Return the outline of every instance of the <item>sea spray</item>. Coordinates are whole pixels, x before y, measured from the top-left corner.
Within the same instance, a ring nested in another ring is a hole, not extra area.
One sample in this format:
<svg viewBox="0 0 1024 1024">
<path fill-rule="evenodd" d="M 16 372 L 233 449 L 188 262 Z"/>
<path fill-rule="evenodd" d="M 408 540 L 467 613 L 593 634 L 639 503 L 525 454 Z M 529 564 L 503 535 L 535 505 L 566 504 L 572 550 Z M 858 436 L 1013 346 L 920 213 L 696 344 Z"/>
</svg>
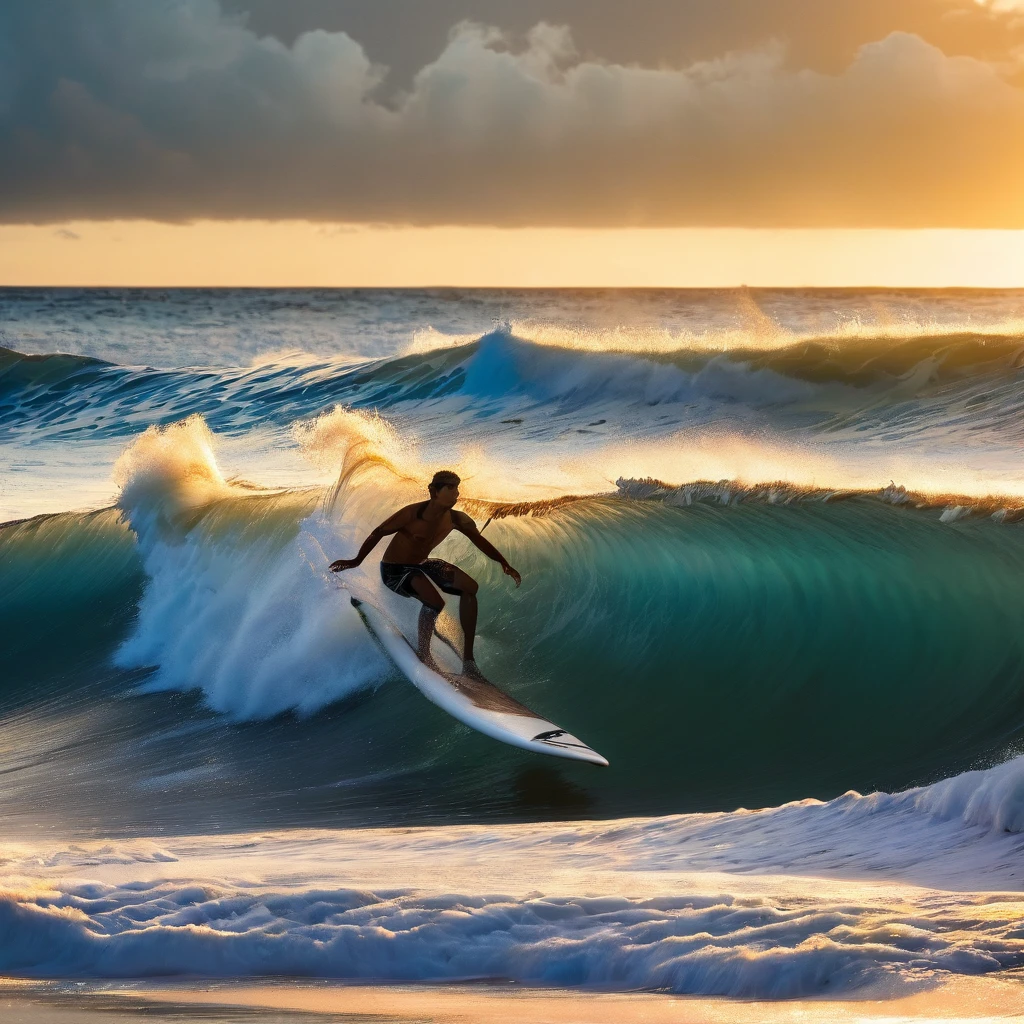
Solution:
<svg viewBox="0 0 1024 1024">
<path fill-rule="evenodd" d="M 309 713 L 383 678 L 383 664 L 353 615 L 331 596 L 297 550 L 298 520 L 311 512 L 319 497 L 303 494 L 276 499 L 248 496 L 225 481 L 216 463 L 212 436 L 201 420 L 194 418 L 164 429 L 151 428 L 119 461 L 120 504 L 137 536 L 148 580 L 139 607 L 136 629 L 118 652 L 116 662 L 123 667 L 154 667 L 145 689 L 200 689 L 209 707 L 236 718 L 269 717 L 287 710 Z"/>
</svg>

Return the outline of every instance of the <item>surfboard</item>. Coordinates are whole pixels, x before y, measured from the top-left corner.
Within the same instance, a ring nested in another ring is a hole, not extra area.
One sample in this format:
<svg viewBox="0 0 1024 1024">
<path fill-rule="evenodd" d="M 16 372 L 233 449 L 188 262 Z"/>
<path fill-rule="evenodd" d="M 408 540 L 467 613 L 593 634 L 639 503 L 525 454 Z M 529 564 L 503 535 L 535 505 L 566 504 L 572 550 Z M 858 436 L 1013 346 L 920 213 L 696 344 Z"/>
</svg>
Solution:
<svg viewBox="0 0 1024 1024">
<path fill-rule="evenodd" d="M 608 767 L 608 760 L 580 740 L 517 701 L 490 682 L 436 671 L 421 661 L 408 640 L 386 614 L 370 603 L 350 595 L 352 604 L 373 637 L 405 676 L 429 700 L 463 723 L 492 738 L 527 750 Z"/>
</svg>

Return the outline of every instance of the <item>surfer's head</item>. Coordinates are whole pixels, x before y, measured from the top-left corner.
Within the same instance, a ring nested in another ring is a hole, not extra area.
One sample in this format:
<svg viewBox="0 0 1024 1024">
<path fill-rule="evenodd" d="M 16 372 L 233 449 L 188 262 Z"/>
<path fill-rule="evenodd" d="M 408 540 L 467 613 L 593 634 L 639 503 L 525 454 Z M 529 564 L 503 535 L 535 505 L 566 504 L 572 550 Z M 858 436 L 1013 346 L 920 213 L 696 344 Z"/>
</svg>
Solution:
<svg viewBox="0 0 1024 1024">
<path fill-rule="evenodd" d="M 457 503 L 459 496 L 459 486 L 461 479 L 457 474 L 449 470 L 443 470 L 436 472 L 427 488 L 432 499 L 450 508 Z"/>
</svg>

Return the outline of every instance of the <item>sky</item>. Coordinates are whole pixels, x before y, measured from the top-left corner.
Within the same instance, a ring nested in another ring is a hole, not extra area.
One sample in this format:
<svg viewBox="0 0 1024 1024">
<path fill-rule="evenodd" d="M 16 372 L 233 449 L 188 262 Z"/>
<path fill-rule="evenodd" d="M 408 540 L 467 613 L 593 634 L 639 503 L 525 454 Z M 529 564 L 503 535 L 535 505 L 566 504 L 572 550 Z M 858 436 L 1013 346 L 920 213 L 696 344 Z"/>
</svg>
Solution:
<svg viewBox="0 0 1024 1024">
<path fill-rule="evenodd" d="M 1024 3 L 994 0 L 589 0 L 11 0 L 0 7 L 0 284 L 585 284 L 606 285 L 849 284 L 1024 285 Z"/>
</svg>

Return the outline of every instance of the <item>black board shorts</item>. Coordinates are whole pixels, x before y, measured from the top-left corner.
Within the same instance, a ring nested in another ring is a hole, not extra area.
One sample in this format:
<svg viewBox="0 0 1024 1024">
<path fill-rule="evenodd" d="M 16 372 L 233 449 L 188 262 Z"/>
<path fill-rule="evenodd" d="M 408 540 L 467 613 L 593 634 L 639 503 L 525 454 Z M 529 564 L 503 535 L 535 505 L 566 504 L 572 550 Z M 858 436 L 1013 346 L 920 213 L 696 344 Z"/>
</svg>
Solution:
<svg viewBox="0 0 1024 1024">
<path fill-rule="evenodd" d="M 429 559 L 421 563 L 408 564 L 380 562 L 381 580 L 387 588 L 404 597 L 417 597 L 410 584 L 415 574 L 420 573 L 433 583 L 443 592 L 452 595 L 458 595 L 462 592 L 454 587 L 456 567 L 450 563 L 440 559 Z"/>
</svg>

